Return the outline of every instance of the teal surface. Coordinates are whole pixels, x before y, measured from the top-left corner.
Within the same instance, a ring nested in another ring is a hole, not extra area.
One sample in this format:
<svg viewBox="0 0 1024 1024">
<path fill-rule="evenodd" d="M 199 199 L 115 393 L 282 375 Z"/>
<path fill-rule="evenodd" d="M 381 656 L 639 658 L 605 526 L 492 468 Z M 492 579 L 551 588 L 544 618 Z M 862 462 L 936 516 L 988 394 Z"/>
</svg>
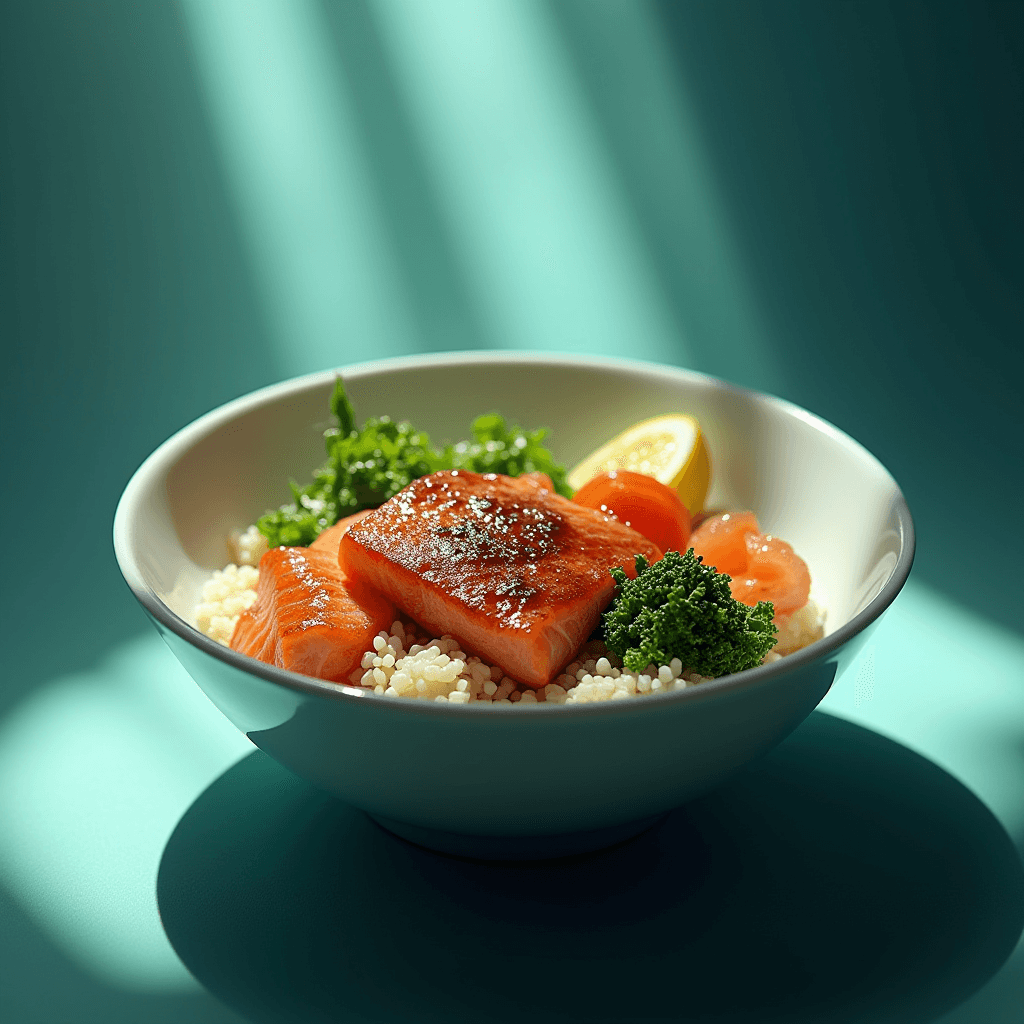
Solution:
<svg viewBox="0 0 1024 1024">
<path fill-rule="evenodd" d="M 1024 25 L 1021 4 L 784 2 L 668 3 L 190 3 L 40 3 L 0 7 L 1 448 L 8 543 L 0 607 L 5 653 L 0 706 L 0 1019 L 49 1024 L 318 1020 L 637 1019 L 1017 1022 L 1024 999 L 1020 854 L 1024 847 L 1024 547 L 1013 538 L 1024 495 L 1020 458 L 1023 317 L 1021 176 L 1024 169 Z M 133 469 L 169 433 L 228 398 L 297 373 L 377 356 L 467 348 L 526 348 L 630 355 L 694 368 L 789 398 L 834 422 L 874 451 L 902 483 L 919 531 L 913 577 L 865 652 L 808 723 L 755 770 L 628 846 L 573 865 L 495 870 L 417 852 L 281 774 L 220 718 L 163 647 L 120 579 L 109 542 L 114 503 Z"/>
</svg>

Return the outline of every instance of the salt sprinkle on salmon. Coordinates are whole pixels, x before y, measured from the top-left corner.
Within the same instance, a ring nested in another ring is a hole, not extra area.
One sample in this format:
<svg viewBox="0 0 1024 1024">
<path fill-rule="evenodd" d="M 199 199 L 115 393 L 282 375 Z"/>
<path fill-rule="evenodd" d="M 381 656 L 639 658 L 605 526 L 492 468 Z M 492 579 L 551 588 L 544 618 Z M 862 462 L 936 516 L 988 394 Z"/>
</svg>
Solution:
<svg viewBox="0 0 1024 1024">
<path fill-rule="evenodd" d="M 639 553 L 653 562 L 662 552 L 635 531 L 603 513 L 574 504 L 533 479 L 451 470 L 419 479 L 349 529 L 341 539 L 339 558 L 344 574 L 371 583 L 425 629 L 450 634 L 464 647 L 536 689 L 546 686 L 573 657 L 593 631 L 616 586 L 608 570 L 615 565 L 634 575 L 634 556 Z"/>
</svg>

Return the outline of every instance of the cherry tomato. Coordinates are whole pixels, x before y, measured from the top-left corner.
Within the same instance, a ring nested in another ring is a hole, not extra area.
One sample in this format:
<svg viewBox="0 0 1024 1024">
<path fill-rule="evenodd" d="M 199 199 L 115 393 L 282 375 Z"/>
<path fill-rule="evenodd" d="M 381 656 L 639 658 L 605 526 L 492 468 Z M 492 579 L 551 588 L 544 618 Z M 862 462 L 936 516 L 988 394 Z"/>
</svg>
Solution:
<svg viewBox="0 0 1024 1024">
<path fill-rule="evenodd" d="M 691 529 L 691 516 L 675 492 L 651 476 L 626 470 L 615 470 L 599 474 L 578 490 L 572 500 L 584 506 L 612 512 L 618 519 L 635 529 L 664 552 L 669 550 L 686 551 Z"/>
</svg>

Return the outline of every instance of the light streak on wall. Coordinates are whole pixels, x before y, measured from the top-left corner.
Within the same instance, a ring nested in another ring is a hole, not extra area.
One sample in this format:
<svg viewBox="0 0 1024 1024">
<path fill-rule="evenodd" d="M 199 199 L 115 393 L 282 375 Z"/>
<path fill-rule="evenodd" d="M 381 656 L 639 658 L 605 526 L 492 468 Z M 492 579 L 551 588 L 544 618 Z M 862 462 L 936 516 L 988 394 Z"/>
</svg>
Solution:
<svg viewBox="0 0 1024 1024">
<path fill-rule="evenodd" d="M 416 351 L 417 338 L 380 216 L 377 196 L 358 140 L 346 87 L 319 6 L 307 0 L 255 4 L 232 0 L 187 0 L 183 7 L 192 37 L 197 66 L 226 174 L 252 254 L 257 281 L 265 298 L 272 333 L 279 343 L 281 373 L 295 373 L 356 360 Z"/>
<path fill-rule="evenodd" d="M 694 367 L 778 394 L 786 382 L 751 283 L 752 278 L 733 214 L 718 181 L 698 112 L 714 117 L 715 111 L 696 111 L 687 88 L 687 67 L 681 67 L 649 3 L 596 3 L 563 0 L 549 7 L 571 49 L 590 104 L 601 125 L 625 194 L 651 254 L 660 285 L 689 344 Z"/>
<path fill-rule="evenodd" d="M 595 124 L 545 8 L 535 3 L 438 0 L 429 4 L 380 0 L 374 8 L 399 86 L 410 108 L 438 195 L 458 245 L 464 268 L 496 346 L 613 353 L 685 363 L 689 354 L 672 321 L 643 242 L 621 198 Z"/>
</svg>

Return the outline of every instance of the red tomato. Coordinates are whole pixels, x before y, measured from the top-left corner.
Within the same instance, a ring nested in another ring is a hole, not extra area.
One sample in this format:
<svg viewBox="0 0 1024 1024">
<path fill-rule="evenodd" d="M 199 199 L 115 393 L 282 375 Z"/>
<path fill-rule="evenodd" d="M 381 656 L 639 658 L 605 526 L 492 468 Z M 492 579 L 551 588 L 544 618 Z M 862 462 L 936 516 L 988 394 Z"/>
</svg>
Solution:
<svg viewBox="0 0 1024 1024">
<path fill-rule="evenodd" d="M 691 516 L 675 491 L 650 476 L 626 470 L 616 470 L 599 474 L 576 492 L 573 500 L 583 506 L 612 512 L 617 518 L 639 532 L 663 551 L 674 550 L 685 552 L 691 534 Z"/>
</svg>

